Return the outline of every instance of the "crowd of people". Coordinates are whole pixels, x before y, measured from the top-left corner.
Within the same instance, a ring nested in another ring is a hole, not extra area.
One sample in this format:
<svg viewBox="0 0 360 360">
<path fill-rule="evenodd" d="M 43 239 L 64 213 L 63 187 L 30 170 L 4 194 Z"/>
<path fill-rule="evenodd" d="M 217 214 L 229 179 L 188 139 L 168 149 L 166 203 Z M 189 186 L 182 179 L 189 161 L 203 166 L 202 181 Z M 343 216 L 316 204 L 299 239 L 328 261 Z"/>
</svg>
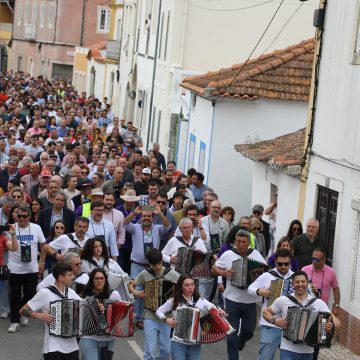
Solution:
<svg viewBox="0 0 360 360">
<path fill-rule="evenodd" d="M 332 313 L 326 323 L 326 331 L 331 334 L 340 325 L 337 316 L 340 304 L 340 292 L 335 273 L 326 263 L 326 245 L 319 235 L 319 222 L 315 219 L 309 219 L 304 230 L 300 221 L 289 219 L 289 234 L 276 234 L 276 248 L 273 247 L 274 232 L 262 216 L 276 212 L 276 201 L 266 209 L 260 204 L 254 205 L 247 214 L 236 214 L 231 204 L 223 204 L 215 190 L 204 184 L 204 175 L 193 168 L 184 173 L 178 170 L 174 161 L 167 161 L 158 144 L 153 144 L 151 150 L 144 152 L 142 139 L 133 123 L 117 117 L 105 98 L 101 100 L 76 91 L 70 83 L 10 71 L 0 75 L 0 294 L 0 318 L 10 317 L 9 333 L 15 333 L 28 324 L 28 317 L 42 320 L 48 327 L 54 319 L 48 311 L 50 302 L 64 298 L 75 299 L 97 297 L 100 312 L 104 312 L 103 300 L 118 301 L 122 296 L 108 283 L 112 274 L 130 275 L 129 290 L 135 297 L 134 307 L 136 327 L 144 332 L 144 359 L 196 360 L 201 358 L 201 345 L 187 343 L 171 337 L 171 329 L 177 325 L 177 309 L 184 306 L 200 308 L 202 316 L 215 307 L 224 314 L 235 331 L 226 338 L 228 360 L 238 360 L 247 341 L 253 337 L 258 318 L 257 305 L 261 304 L 259 360 L 272 360 L 279 347 L 281 360 L 296 359 L 317 359 L 319 347 L 293 343 L 282 336 L 283 329 L 287 327 L 286 311 L 289 306 L 306 307 L 310 310 Z M 114 352 L 114 337 L 104 335 L 82 336 L 78 344 L 75 338 L 52 337 L 46 330 L 43 352 L 45 359 L 79 359 L 79 347 L 83 360 L 111 359 Z M 179 270 L 178 254 L 181 247 L 211 255 L 211 275 L 191 275 Z M 144 307 L 144 283 L 159 278 L 172 282 L 175 290 L 171 297 L 155 311 Z M 245 286 L 239 288 L 233 284 L 234 262 L 245 258 L 263 265 L 264 273 Z M 269 305 L 271 280 L 291 280 L 291 297 L 281 296 Z"/>
</svg>

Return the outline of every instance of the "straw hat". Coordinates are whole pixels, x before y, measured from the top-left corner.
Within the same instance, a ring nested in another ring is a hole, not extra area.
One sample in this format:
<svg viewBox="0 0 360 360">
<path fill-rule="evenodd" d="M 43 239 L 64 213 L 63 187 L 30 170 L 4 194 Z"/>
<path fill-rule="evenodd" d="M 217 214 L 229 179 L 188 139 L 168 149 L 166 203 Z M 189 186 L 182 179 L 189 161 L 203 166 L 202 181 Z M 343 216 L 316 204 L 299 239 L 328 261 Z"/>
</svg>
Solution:
<svg viewBox="0 0 360 360">
<path fill-rule="evenodd" d="M 91 190 L 91 193 L 86 197 L 91 198 L 93 196 L 104 196 L 104 194 L 101 188 L 95 188 Z"/>
<path fill-rule="evenodd" d="M 120 198 L 127 202 L 135 202 L 139 200 L 140 198 L 140 196 L 136 196 L 136 194 L 135 190 L 130 189 L 126 191 L 125 195 L 120 196 Z"/>
</svg>

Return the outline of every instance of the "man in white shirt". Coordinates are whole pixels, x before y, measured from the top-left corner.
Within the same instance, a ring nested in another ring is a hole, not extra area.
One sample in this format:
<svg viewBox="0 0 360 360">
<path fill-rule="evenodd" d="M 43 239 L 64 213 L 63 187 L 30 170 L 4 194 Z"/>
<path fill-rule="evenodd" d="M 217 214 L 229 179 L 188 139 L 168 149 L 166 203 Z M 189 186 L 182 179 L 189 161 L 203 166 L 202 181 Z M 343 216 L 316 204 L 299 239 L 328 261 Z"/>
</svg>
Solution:
<svg viewBox="0 0 360 360">
<path fill-rule="evenodd" d="M 41 289 L 35 296 L 24 305 L 20 311 L 21 315 L 43 321 L 45 325 L 45 333 L 44 344 L 42 352 L 44 355 L 44 360 L 55 360 L 60 359 L 75 360 L 79 360 L 79 349 L 76 337 L 65 338 L 51 335 L 49 327 L 55 318 L 49 312 L 51 302 L 62 300 L 64 298 L 75 300 L 80 300 L 80 297 L 69 287 L 73 281 L 73 274 L 71 265 L 64 263 L 56 263 L 53 269 L 53 275 L 55 279 L 55 283 L 53 287 Z"/>
<path fill-rule="evenodd" d="M 91 212 L 91 216 L 89 220 L 89 228 L 86 235 L 90 238 L 96 237 L 103 239 L 108 247 L 109 255 L 116 261 L 119 254 L 117 245 L 115 232 L 113 224 L 109 221 L 104 219 L 103 216 L 105 209 L 104 202 L 101 200 L 92 201 L 90 207 Z"/>
<path fill-rule="evenodd" d="M 223 253 L 213 267 L 213 272 L 217 275 L 222 276 L 227 278 L 226 288 L 224 294 L 225 307 L 229 315 L 227 318 L 236 331 L 227 338 L 227 351 L 229 360 L 239 360 L 239 351 L 242 351 L 246 342 L 252 338 L 256 325 L 256 302 L 260 301 L 260 296 L 247 294 L 247 288 L 239 288 L 233 285 L 231 280 L 235 272 L 232 270 L 233 262 L 244 257 L 266 265 L 266 261 L 257 250 L 249 249 L 250 243 L 250 232 L 241 229 L 237 232 L 235 237 L 234 248 Z M 241 330 L 238 336 L 240 323 L 241 319 Z"/>
<path fill-rule="evenodd" d="M 314 297 L 308 293 L 308 285 L 309 281 L 306 273 L 302 271 L 294 272 L 292 283 L 295 292 L 290 297 L 282 296 L 280 298 L 276 299 L 274 303 L 263 311 L 263 317 L 267 322 L 284 329 L 287 328 L 288 322 L 286 318 L 289 306 L 301 306 L 312 311 L 325 312 L 330 313 L 329 308 L 323 300 Z M 297 344 L 283 337 L 281 338 L 280 353 L 280 359 L 285 360 L 295 359 L 300 360 L 312 360 L 313 356 L 314 348 L 303 343 Z M 326 323 L 325 329 L 328 334 L 333 328 L 333 324 L 329 318 Z M 332 314 L 331 316 L 334 324 L 338 324 L 339 320 Z"/>
<path fill-rule="evenodd" d="M 64 256 L 71 250 L 70 252 L 79 252 L 84 246 L 89 237 L 86 234 L 88 230 L 89 226 L 89 219 L 81 216 L 76 218 L 75 222 L 74 227 L 75 232 L 70 234 L 65 234 L 60 236 L 51 242 L 48 246 L 47 250 L 47 254 L 54 257 L 58 261 L 64 261 Z M 42 253 L 40 258 L 45 259 L 44 253 Z"/>
<path fill-rule="evenodd" d="M 263 297 L 262 310 L 268 307 L 268 299 L 275 295 L 271 293 L 270 288 L 272 281 L 284 281 L 284 288 L 288 291 L 279 295 L 286 295 L 292 293 L 291 279 L 293 272 L 290 268 L 290 259 L 291 255 L 288 249 L 280 248 L 275 254 L 275 259 L 276 267 L 258 277 L 248 288 L 248 293 L 252 295 L 259 295 Z M 282 329 L 274 325 L 269 323 L 262 316 L 259 323 L 260 327 L 260 346 L 258 360 L 273 360 L 276 351 L 280 345 L 282 334 Z"/>
<path fill-rule="evenodd" d="M 10 288 L 10 295 L 11 324 L 7 332 L 14 333 L 19 330 L 19 326 L 20 320 L 23 325 L 27 325 L 27 319 L 20 319 L 19 311 L 21 307 L 21 303 L 25 303 L 35 295 L 38 277 L 37 276 L 38 272 L 44 270 L 44 266 L 38 263 L 37 256 L 38 244 L 42 250 L 47 246 L 43 233 L 39 225 L 29 222 L 31 213 L 29 207 L 23 206 L 18 209 L 16 228 L 16 236 L 20 246 L 17 251 L 9 253 L 9 259 L 8 266 L 11 273 L 9 282 Z"/>
</svg>

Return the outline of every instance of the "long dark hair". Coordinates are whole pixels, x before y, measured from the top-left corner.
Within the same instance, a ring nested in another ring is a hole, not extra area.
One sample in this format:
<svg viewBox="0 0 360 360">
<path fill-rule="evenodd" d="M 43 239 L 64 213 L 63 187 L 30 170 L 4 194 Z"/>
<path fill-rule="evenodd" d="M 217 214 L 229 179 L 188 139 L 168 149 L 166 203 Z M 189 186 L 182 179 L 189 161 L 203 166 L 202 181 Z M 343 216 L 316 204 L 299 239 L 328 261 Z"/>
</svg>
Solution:
<svg viewBox="0 0 360 360">
<path fill-rule="evenodd" d="M 187 274 L 181 274 L 179 278 L 175 287 L 174 295 L 173 308 L 172 310 L 176 309 L 179 305 L 181 303 L 185 303 L 186 301 L 184 298 L 182 288 L 183 283 L 186 279 L 190 279 L 194 281 L 195 284 L 194 278 L 191 275 Z M 194 303 L 198 302 L 197 301 L 200 297 L 200 295 L 198 291 L 195 286 L 193 295 Z"/>
<path fill-rule="evenodd" d="M 106 244 L 104 240 L 100 238 L 94 237 L 95 238 L 88 239 L 86 242 L 82 252 L 81 258 L 84 260 L 90 261 L 93 257 L 93 250 L 95 242 L 96 241 L 100 242 L 102 246 L 102 251 L 101 255 L 104 259 L 104 266 L 108 265 L 109 260 L 109 256 L 108 251 Z"/>
<path fill-rule="evenodd" d="M 16 205 L 13 205 L 10 211 L 8 218 L 8 224 L 13 224 L 15 223 L 14 219 L 13 214 L 15 210 L 20 208 L 20 205 L 18 204 L 14 204 Z"/>
<path fill-rule="evenodd" d="M 102 299 L 108 299 L 111 293 L 109 286 L 108 278 L 107 274 L 105 270 L 101 268 L 96 268 L 91 271 L 91 272 L 89 276 L 89 280 L 87 284 L 84 287 L 81 293 L 81 297 L 84 298 L 88 296 L 92 296 L 96 295 L 96 296 L 97 298 Z M 94 280 L 96 273 L 100 273 L 99 272 L 103 274 L 105 278 L 105 284 L 103 290 L 100 294 L 95 295 L 94 290 Z"/>
<path fill-rule="evenodd" d="M 33 199 L 30 206 L 31 214 L 30 218 L 30 222 L 34 222 L 34 223 L 36 222 L 35 215 L 32 210 L 32 204 L 34 201 L 38 203 L 40 206 L 39 213 L 43 208 L 43 201 L 39 198 L 35 198 L 37 199 Z"/>
<path fill-rule="evenodd" d="M 303 230 L 302 223 L 298 220 L 296 219 L 291 222 L 288 230 L 287 236 L 291 241 L 294 238 L 292 230 L 293 225 L 299 225 L 300 227 L 300 233 L 297 235 L 299 235 L 303 234 Z"/>
<path fill-rule="evenodd" d="M 58 220 L 56 220 L 51 228 L 51 230 L 49 236 L 47 240 L 51 240 L 49 242 L 53 240 L 55 237 L 55 226 L 59 223 L 63 224 L 65 228 L 64 231 L 64 235 L 66 231 L 66 225 L 64 221 L 60 219 Z"/>
</svg>

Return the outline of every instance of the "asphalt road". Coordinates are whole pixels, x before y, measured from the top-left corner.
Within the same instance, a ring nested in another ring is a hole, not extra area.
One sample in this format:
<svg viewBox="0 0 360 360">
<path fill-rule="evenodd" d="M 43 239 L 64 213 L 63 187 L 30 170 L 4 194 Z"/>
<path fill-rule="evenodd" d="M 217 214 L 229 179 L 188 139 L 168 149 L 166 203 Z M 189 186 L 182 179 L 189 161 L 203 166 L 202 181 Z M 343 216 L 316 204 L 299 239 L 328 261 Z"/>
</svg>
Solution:
<svg viewBox="0 0 360 360">
<path fill-rule="evenodd" d="M 42 357 L 41 352 L 43 344 L 44 329 L 43 324 L 36 320 L 30 319 L 28 327 L 21 327 L 20 331 L 14 334 L 7 333 L 7 329 L 9 325 L 9 319 L 0 319 L 0 346 L 1 360 L 40 360 Z M 122 359 L 131 360 L 138 360 L 143 359 L 143 330 L 137 330 L 133 338 L 127 338 L 117 339 L 115 343 L 115 349 L 114 360 Z M 227 359 L 226 346 L 226 340 L 214 344 L 202 345 L 202 359 L 213 360 Z M 255 337 L 249 341 L 241 355 L 240 360 L 256 360 L 258 348 L 258 331 L 256 331 Z"/>
</svg>

